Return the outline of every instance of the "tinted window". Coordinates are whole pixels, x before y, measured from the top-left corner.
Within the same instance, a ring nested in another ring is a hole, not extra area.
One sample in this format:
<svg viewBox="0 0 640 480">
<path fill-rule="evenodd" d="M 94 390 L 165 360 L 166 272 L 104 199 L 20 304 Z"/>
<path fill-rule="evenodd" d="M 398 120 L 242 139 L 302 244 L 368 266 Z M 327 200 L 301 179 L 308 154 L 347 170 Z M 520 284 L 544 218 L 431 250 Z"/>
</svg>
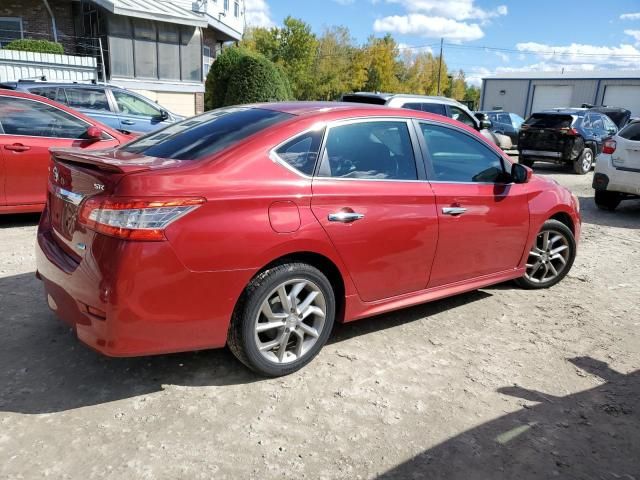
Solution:
<svg viewBox="0 0 640 480">
<path fill-rule="evenodd" d="M 292 167 L 301 172 L 309 176 L 313 174 L 320 146 L 322 140 L 323 130 L 306 133 L 293 139 L 282 146 L 276 152 L 280 158 Z"/>
<path fill-rule="evenodd" d="M 51 100 L 56 100 L 57 92 L 57 87 L 42 87 L 38 88 L 32 88 L 28 91 L 33 94 L 45 97 Z"/>
<path fill-rule="evenodd" d="M 421 129 L 425 139 L 431 163 L 431 175 L 435 181 L 450 182 L 496 182 L 504 178 L 504 170 L 501 158 L 482 143 L 469 135 L 454 129 L 435 125 L 421 124 Z"/>
<path fill-rule="evenodd" d="M 291 118 L 290 114 L 264 109 L 238 107 L 233 108 L 214 110 L 169 126 L 145 136 L 123 147 L 122 150 L 155 157 L 185 160 L 196 160 L 209 156 L 235 144 L 262 130 Z"/>
<path fill-rule="evenodd" d="M 431 103 L 423 103 L 422 106 L 423 111 L 430 113 L 446 116 L 446 110 L 444 105 L 443 104 Z"/>
<path fill-rule="evenodd" d="M 640 122 L 636 122 L 628 125 L 620 131 L 619 136 L 628 140 L 635 141 L 640 141 Z"/>
<path fill-rule="evenodd" d="M 105 93 L 103 90 L 93 89 L 71 88 L 65 88 L 65 91 L 68 105 L 74 108 L 88 109 L 92 110 L 109 111 L 109 104 Z"/>
<path fill-rule="evenodd" d="M 402 108 L 414 110 L 422 111 L 422 104 L 420 103 L 405 103 Z"/>
<path fill-rule="evenodd" d="M 476 128 L 476 125 L 472 118 L 465 112 L 461 109 L 455 106 L 450 106 L 451 116 L 453 119 L 461 122 L 473 128 Z"/>
<path fill-rule="evenodd" d="M 601 116 L 592 114 L 591 117 L 591 124 L 593 129 L 597 132 L 602 132 L 605 130 L 603 120 Z"/>
<path fill-rule="evenodd" d="M 618 131 L 618 129 L 616 125 L 608 116 L 604 115 L 602 117 L 604 122 L 607 133 L 613 134 L 613 133 Z"/>
<path fill-rule="evenodd" d="M 0 97 L 0 122 L 5 134 L 14 135 L 49 137 L 76 139 L 86 138 L 86 130 L 90 125 L 63 111 L 49 105 L 37 101 L 6 97 Z"/>
<path fill-rule="evenodd" d="M 146 101 L 134 95 L 118 90 L 112 90 L 115 99 L 119 109 L 119 111 L 127 115 L 154 117 L 160 115 L 160 108 L 152 105 L 150 101 Z"/>
<path fill-rule="evenodd" d="M 531 116 L 524 124 L 534 128 L 551 128 L 555 129 L 572 127 L 573 119 L 572 115 L 554 114 L 547 114 L 539 113 Z"/>
<path fill-rule="evenodd" d="M 344 95 L 342 98 L 342 102 L 360 103 L 382 105 L 386 105 L 386 99 L 384 98 L 374 96 L 354 95 Z"/>
<path fill-rule="evenodd" d="M 497 114 L 497 122 L 500 123 L 508 125 L 511 125 L 511 119 L 509 115 L 510 114 L 502 113 L 501 114 Z"/>
<path fill-rule="evenodd" d="M 371 179 L 417 180 L 417 175 L 414 154 L 407 123 L 396 121 L 381 121 L 379 122 L 366 122 L 337 126 L 330 129 L 327 138 L 325 151 L 319 175 L 324 176 L 344 178 Z"/>
</svg>

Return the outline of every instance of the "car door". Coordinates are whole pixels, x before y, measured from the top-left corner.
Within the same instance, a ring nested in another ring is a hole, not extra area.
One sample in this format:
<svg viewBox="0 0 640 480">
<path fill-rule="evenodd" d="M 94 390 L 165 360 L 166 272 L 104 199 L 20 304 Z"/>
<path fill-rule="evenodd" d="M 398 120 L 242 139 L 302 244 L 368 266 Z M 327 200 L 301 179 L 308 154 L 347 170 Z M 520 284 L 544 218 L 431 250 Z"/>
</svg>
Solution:
<svg viewBox="0 0 640 480">
<path fill-rule="evenodd" d="M 427 176 L 435 195 L 439 225 L 439 241 L 428 287 L 435 287 L 516 269 L 525 250 L 529 229 L 529 212 L 526 186 L 508 183 L 510 177 L 507 171 L 510 166 L 502 157 L 484 142 L 471 134 L 453 126 L 426 122 L 417 122 L 426 153 Z"/>
<path fill-rule="evenodd" d="M 160 107 L 149 100 L 137 95 L 118 89 L 111 89 L 117 107 L 120 124 L 119 129 L 128 131 L 144 133 L 156 130 L 170 124 Z"/>
<path fill-rule="evenodd" d="M 5 179 L 4 186 L 7 205 L 22 205 L 43 204 L 46 198 L 49 157 L 49 147 L 94 147 L 101 143 L 103 147 L 114 146 L 117 142 L 111 136 L 103 142 L 95 142 L 86 139 L 86 131 L 90 124 L 68 113 L 43 102 L 30 99 L 5 96 L 0 96 L 0 121 L 4 131 L 0 135 L 0 148 L 3 154 Z"/>
<path fill-rule="evenodd" d="M 317 173 L 312 182 L 312 211 L 326 232 L 347 267 L 362 300 L 370 302 L 424 289 L 427 285 L 438 238 L 438 221 L 434 196 L 424 179 L 424 164 L 415 161 L 419 156 L 417 137 L 410 121 L 402 119 L 367 119 L 338 122 L 328 127 Z"/>
<path fill-rule="evenodd" d="M 79 87 L 65 87 L 64 92 L 66 101 L 63 103 L 104 124 L 114 129 L 120 129 L 120 121 L 117 114 L 112 110 L 116 109 L 110 103 L 105 89 L 101 88 L 92 88 L 77 86 Z"/>
</svg>

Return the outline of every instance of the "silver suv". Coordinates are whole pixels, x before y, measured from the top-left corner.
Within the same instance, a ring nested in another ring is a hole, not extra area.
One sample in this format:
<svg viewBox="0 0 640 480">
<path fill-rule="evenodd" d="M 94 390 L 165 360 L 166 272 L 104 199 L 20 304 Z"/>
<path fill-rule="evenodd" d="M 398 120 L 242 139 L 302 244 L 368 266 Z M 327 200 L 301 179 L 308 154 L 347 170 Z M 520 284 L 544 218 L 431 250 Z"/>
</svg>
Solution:
<svg viewBox="0 0 640 480">
<path fill-rule="evenodd" d="M 507 137 L 498 135 L 490 131 L 491 122 L 478 120 L 465 105 L 453 99 L 440 96 L 432 96 L 362 92 L 342 95 L 342 102 L 360 103 L 382 105 L 394 108 L 403 108 L 417 110 L 448 117 L 461 122 L 478 131 L 489 140 L 506 150 L 511 148 L 511 143 Z"/>
</svg>

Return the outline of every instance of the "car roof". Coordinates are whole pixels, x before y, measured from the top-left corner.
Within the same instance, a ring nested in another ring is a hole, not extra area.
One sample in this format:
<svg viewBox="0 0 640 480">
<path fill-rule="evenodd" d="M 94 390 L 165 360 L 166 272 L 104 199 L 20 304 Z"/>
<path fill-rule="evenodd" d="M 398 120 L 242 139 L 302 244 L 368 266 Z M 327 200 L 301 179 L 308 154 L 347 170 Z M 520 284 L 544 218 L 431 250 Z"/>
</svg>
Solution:
<svg viewBox="0 0 640 480">
<path fill-rule="evenodd" d="M 411 94 L 403 94 L 368 92 L 356 92 L 354 93 L 345 94 L 344 96 L 353 96 L 367 98 L 376 98 L 388 101 L 392 99 L 399 98 L 409 100 L 423 101 L 443 103 L 454 105 L 464 105 L 457 101 L 457 100 L 442 96 L 434 96 Z"/>
<path fill-rule="evenodd" d="M 20 80 L 16 82 L 6 82 L 0 83 L 0 88 L 15 90 L 26 90 L 41 87 L 68 87 L 88 89 L 102 89 L 106 87 L 117 88 L 122 88 L 117 86 L 103 83 L 90 83 L 68 82 L 33 81 L 31 80 Z"/>
<path fill-rule="evenodd" d="M 545 114 L 572 115 L 583 116 L 590 110 L 585 108 L 559 108 L 553 109 L 544 110 L 540 112 L 535 112 L 534 115 L 541 113 Z"/>
</svg>

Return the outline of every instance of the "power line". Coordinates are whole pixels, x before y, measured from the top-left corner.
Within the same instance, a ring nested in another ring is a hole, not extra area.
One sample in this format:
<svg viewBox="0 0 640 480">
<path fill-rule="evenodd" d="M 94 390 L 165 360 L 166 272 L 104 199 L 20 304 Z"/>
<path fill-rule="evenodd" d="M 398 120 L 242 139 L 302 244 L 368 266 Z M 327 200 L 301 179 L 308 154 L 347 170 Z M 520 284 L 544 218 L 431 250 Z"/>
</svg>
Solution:
<svg viewBox="0 0 640 480">
<path fill-rule="evenodd" d="M 466 49 L 492 51 L 494 51 L 539 56 L 544 55 L 577 57 L 597 57 L 630 58 L 640 58 L 640 54 L 616 54 L 606 53 L 566 52 L 555 50 L 545 50 L 533 51 L 513 49 L 498 47 L 485 46 L 463 45 L 445 43 L 446 48 L 461 49 Z"/>
</svg>

